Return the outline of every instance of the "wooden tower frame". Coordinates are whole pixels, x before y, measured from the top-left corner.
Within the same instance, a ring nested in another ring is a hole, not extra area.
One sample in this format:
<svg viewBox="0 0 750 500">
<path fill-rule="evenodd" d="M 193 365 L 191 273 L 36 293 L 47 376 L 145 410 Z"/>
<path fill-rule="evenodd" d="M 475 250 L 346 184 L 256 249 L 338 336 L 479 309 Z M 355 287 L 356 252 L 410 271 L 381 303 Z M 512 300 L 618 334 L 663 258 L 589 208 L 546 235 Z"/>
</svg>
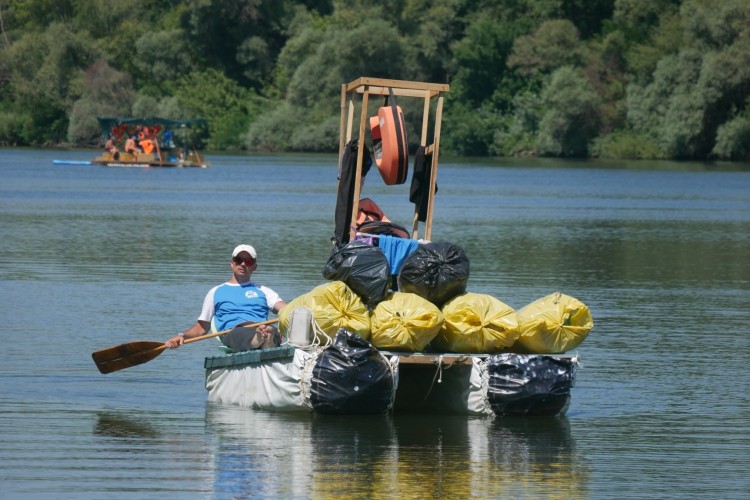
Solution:
<svg viewBox="0 0 750 500">
<path fill-rule="evenodd" d="M 352 214 L 349 228 L 355 228 L 361 193 L 361 178 L 366 129 L 368 125 L 368 106 L 370 96 L 390 96 L 391 89 L 395 96 L 423 99 L 424 103 L 420 143 L 425 149 L 425 156 L 430 169 L 430 182 L 426 217 L 424 231 L 424 239 L 430 240 L 434 208 L 434 199 L 438 166 L 440 136 L 444 95 L 451 87 L 447 84 L 439 84 L 365 77 L 362 77 L 347 84 L 342 84 L 341 98 L 339 165 L 340 167 L 345 146 L 352 138 L 354 130 L 354 120 L 357 97 L 361 95 L 358 140 L 359 146 L 356 167 Z M 431 110 L 431 103 L 433 98 L 438 98 L 434 119 L 432 143 L 427 144 Z M 419 207 L 415 206 L 411 237 L 418 240 L 418 217 Z M 350 239 L 354 238 L 355 229 L 350 229 Z"/>
</svg>

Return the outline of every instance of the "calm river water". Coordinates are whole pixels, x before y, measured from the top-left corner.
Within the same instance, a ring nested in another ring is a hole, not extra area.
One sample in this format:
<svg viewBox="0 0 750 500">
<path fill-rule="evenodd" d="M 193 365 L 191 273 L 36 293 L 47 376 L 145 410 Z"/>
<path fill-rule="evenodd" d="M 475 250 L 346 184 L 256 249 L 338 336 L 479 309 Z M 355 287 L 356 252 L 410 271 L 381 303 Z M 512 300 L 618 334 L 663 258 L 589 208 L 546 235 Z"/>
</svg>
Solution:
<svg viewBox="0 0 750 500">
<path fill-rule="evenodd" d="M 556 161 L 478 163 L 442 161 L 432 238 L 462 244 L 471 262 L 470 291 L 489 293 L 516 309 L 557 290 L 576 297 L 590 307 L 596 326 L 578 351 L 583 363 L 566 418 L 495 419 L 433 416 L 331 417 L 261 413 L 236 407 L 208 404 L 203 386 L 203 357 L 217 353 L 214 341 L 199 342 L 127 370 L 101 376 L 89 356 L 95 350 L 137 340 L 163 340 L 194 323 L 207 289 L 227 279 L 229 252 L 239 242 L 253 243 L 260 255 L 256 278 L 290 300 L 323 282 L 321 270 L 330 251 L 337 165 L 333 156 L 213 156 L 210 169 L 129 169 L 53 164 L 53 159 L 88 160 L 95 153 L 0 150 L 0 300 L 6 316 L 0 338 L 0 495 L 4 498 L 663 498 L 748 498 L 750 483 L 750 165 L 564 163 Z M 362 193 L 376 199 L 391 219 L 407 226 L 411 216 L 407 185 L 387 188 L 373 170 Z"/>
</svg>

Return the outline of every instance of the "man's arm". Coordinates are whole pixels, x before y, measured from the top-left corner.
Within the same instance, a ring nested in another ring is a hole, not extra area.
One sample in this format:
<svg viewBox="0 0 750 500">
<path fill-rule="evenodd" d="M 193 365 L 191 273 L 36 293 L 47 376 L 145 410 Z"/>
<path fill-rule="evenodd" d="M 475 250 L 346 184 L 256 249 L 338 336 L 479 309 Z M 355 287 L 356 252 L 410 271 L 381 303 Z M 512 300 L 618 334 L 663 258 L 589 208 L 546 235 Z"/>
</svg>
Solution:
<svg viewBox="0 0 750 500">
<path fill-rule="evenodd" d="M 170 348 L 176 348 L 184 344 L 184 339 L 195 338 L 206 334 L 210 327 L 210 323 L 205 321 L 198 320 L 195 324 L 183 332 L 179 333 L 167 340 L 165 344 Z"/>
</svg>

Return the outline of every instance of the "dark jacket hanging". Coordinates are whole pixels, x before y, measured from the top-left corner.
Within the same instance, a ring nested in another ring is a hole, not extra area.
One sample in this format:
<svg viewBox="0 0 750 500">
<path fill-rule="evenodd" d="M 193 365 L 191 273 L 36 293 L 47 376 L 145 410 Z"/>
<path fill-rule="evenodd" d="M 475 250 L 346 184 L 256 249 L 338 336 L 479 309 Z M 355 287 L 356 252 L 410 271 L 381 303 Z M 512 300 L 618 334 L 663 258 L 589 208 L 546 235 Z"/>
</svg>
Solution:
<svg viewBox="0 0 750 500">
<path fill-rule="evenodd" d="M 429 190 L 431 174 L 431 163 L 428 163 L 425 154 L 425 147 L 420 145 L 415 154 L 414 169 L 410 190 L 410 202 L 414 203 L 418 209 L 418 221 L 422 222 L 426 222 L 429 197 Z M 435 186 L 435 194 L 438 190 L 437 184 Z"/>
<path fill-rule="evenodd" d="M 334 235 L 332 239 L 337 248 L 349 242 L 349 237 L 354 195 L 356 169 L 358 150 L 358 139 L 353 139 L 345 145 L 339 176 L 339 180 L 337 198 L 335 212 L 335 224 Z M 372 164 L 371 156 L 366 147 L 363 153 L 362 174 L 362 180 L 366 176 Z"/>
</svg>

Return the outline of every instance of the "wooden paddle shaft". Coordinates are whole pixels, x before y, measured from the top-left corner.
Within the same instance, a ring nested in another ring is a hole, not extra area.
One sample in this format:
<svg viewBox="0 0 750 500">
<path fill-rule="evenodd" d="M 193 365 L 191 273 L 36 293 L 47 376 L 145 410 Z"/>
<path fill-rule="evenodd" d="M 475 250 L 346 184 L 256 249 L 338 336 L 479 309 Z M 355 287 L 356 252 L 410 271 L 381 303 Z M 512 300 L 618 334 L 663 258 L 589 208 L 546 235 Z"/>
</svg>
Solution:
<svg viewBox="0 0 750 500">
<path fill-rule="evenodd" d="M 186 344 L 220 336 L 230 332 L 234 329 L 232 329 L 222 331 L 196 337 L 184 340 L 183 344 Z M 278 322 L 278 318 L 269 320 L 263 322 L 255 323 L 247 325 L 247 327 L 257 327 L 265 325 L 272 324 Z M 242 325 L 239 325 L 234 328 L 246 327 Z"/>
</svg>

